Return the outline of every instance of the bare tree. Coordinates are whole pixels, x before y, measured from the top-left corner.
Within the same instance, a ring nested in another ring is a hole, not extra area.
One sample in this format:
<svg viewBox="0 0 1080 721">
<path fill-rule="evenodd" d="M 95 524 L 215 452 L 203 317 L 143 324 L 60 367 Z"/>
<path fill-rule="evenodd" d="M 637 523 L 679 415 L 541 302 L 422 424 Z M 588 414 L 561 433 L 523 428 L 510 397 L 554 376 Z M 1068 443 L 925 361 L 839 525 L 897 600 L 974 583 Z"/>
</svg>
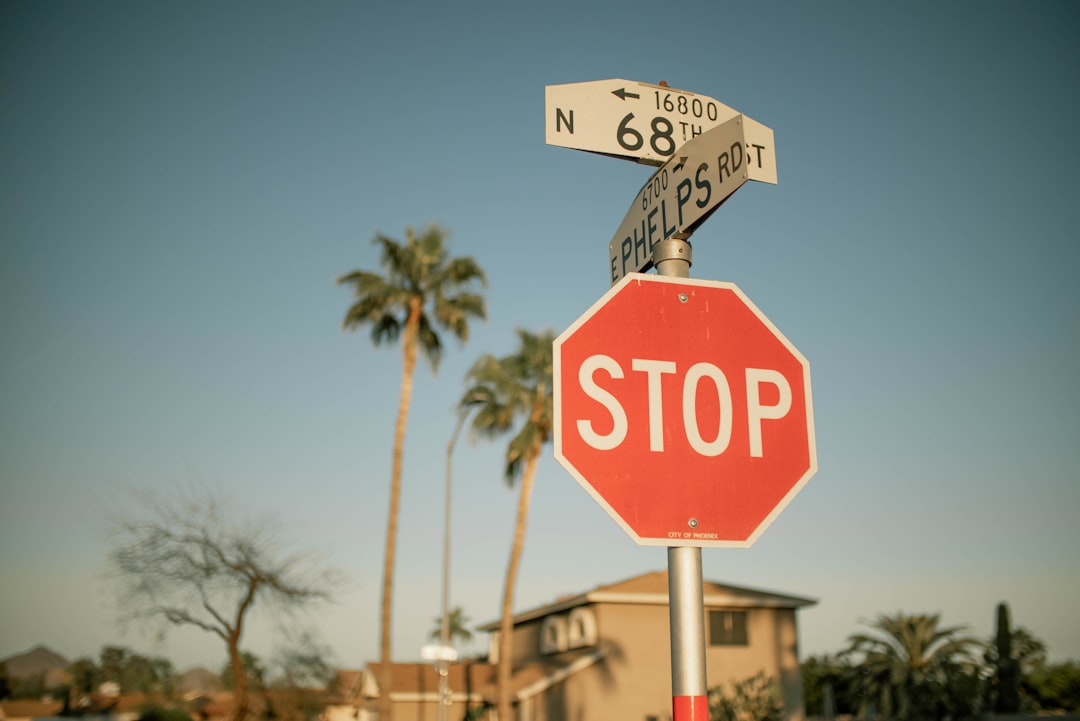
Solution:
<svg viewBox="0 0 1080 721">
<path fill-rule="evenodd" d="M 114 540 L 108 556 L 109 566 L 118 580 L 123 620 L 151 622 L 163 633 L 171 626 L 192 626 L 214 634 L 224 641 L 233 675 L 234 709 L 233 721 L 243 721 L 250 712 L 248 683 L 241 646 L 245 625 L 257 603 L 284 613 L 299 612 L 317 602 L 331 600 L 338 573 L 307 554 L 285 553 L 275 541 L 274 525 L 265 519 L 255 523 L 227 515 L 225 501 L 208 493 L 197 496 L 181 495 L 163 502 L 147 500 L 139 511 L 113 521 Z"/>
</svg>

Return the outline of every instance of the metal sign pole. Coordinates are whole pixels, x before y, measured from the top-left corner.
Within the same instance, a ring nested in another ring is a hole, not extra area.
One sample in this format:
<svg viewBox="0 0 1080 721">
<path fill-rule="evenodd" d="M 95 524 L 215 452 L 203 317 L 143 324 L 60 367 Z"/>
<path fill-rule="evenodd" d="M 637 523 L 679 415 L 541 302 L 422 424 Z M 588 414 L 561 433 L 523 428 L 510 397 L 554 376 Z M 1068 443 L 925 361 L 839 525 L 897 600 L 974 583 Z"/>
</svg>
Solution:
<svg viewBox="0 0 1080 721">
<path fill-rule="evenodd" d="M 668 547 L 668 573 L 673 721 L 708 721 L 708 698 L 706 675 L 703 587 L 701 547 Z M 673 238 L 659 242 L 653 250 L 653 261 L 659 275 L 688 278 L 692 257 L 691 245 L 686 241 Z M 692 528 L 697 525 L 695 519 L 688 519 L 688 525 Z"/>
<path fill-rule="evenodd" d="M 701 547 L 668 547 L 670 633 L 672 680 L 673 721 L 708 721 L 708 707 L 705 654 L 704 613 Z"/>
</svg>

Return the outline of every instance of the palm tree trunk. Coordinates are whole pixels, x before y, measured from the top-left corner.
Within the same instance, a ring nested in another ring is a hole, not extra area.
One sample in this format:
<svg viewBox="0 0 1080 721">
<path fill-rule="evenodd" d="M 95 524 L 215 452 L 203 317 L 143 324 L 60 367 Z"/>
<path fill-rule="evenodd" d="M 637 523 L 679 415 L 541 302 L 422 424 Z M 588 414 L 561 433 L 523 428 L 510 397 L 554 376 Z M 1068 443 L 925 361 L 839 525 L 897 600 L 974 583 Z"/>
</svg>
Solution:
<svg viewBox="0 0 1080 721">
<path fill-rule="evenodd" d="M 421 298 L 414 298 L 410 305 L 410 312 L 405 324 L 403 342 L 403 370 L 397 419 L 395 428 L 388 519 L 385 546 L 380 622 L 380 660 L 381 672 L 378 708 L 380 721 L 392 721 L 392 708 L 390 697 L 393 681 L 393 666 L 391 636 L 392 632 L 392 616 L 393 586 L 400 501 L 404 443 L 413 387 L 413 378 L 417 355 L 417 343 Z"/>
<path fill-rule="evenodd" d="M 511 681 L 512 665 L 513 598 L 524 545 L 526 526 L 535 474 L 540 453 L 540 444 L 530 450 L 522 475 L 513 542 L 505 582 L 499 640 L 499 657 L 497 673 L 497 712 L 499 721 L 512 721 Z"/>
</svg>

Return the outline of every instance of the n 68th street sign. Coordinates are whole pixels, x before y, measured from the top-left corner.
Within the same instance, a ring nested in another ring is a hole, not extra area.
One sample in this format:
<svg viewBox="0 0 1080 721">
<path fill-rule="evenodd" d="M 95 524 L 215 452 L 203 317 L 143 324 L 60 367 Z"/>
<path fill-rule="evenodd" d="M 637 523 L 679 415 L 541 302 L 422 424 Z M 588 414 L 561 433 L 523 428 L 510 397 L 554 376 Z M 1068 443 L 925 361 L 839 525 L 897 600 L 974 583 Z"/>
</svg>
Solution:
<svg viewBox="0 0 1080 721">
<path fill-rule="evenodd" d="M 604 80 L 545 86 L 546 144 L 589 151 L 659 166 L 671 157 L 682 144 L 737 115 L 737 111 L 712 98 L 669 87 L 619 79 Z"/>
<path fill-rule="evenodd" d="M 636 196 L 609 245 L 611 281 L 613 285 L 628 273 L 642 271 L 651 266 L 653 246 L 668 238 L 685 239 L 718 208 L 721 203 L 749 179 L 776 185 L 777 176 L 773 135 L 770 129 L 743 115 L 736 116 L 683 144 L 674 156 L 657 170 Z"/>
</svg>

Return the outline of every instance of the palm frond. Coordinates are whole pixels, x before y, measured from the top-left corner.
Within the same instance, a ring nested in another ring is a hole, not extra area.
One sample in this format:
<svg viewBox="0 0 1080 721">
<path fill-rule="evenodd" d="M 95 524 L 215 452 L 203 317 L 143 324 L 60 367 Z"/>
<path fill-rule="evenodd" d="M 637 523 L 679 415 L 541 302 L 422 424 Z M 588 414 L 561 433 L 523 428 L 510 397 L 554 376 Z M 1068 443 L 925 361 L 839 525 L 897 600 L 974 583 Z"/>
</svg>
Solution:
<svg viewBox="0 0 1080 721">
<path fill-rule="evenodd" d="M 495 402 L 487 402 L 478 406 L 473 415 L 473 421 L 470 427 L 471 435 L 475 438 L 480 438 L 492 440 L 502 435 L 512 429 L 516 415 L 509 406 Z"/>
<path fill-rule="evenodd" d="M 380 249 L 380 265 L 385 269 L 387 281 L 393 284 L 411 289 L 408 282 L 414 274 L 413 268 L 414 262 L 409 251 L 408 240 L 404 245 L 396 240 L 380 233 L 376 235 L 373 241 Z M 406 229 L 407 236 L 411 236 L 411 228 Z"/>
<path fill-rule="evenodd" d="M 418 339 L 418 345 L 433 371 L 437 371 L 441 360 L 443 347 L 439 336 L 432 326 L 429 317 L 425 314 L 419 318 Z"/>
<path fill-rule="evenodd" d="M 372 323 L 371 339 L 376 346 L 380 345 L 385 341 L 393 342 L 399 337 L 402 325 L 400 321 L 392 315 L 388 314 L 384 314 Z"/>
<path fill-rule="evenodd" d="M 450 260 L 445 266 L 444 274 L 449 285 L 460 286 L 475 283 L 483 287 L 487 287 L 487 277 L 485 272 L 479 264 L 470 256 L 462 256 Z"/>
<path fill-rule="evenodd" d="M 371 271 L 359 270 L 355 270 L 347 274 L 340 276 L 335 281 L 340 285 L 348 285 L 353 286 L 354 294 L 359 297 L 376 291 L 382 286 L 386 285 L 386 280 L 380 275 Z"/>
<path fill-rule="evenodd" d="M 434 314 L 439 325 L 454 334 L 461 342 L 468 341 L 469 322 L 470 318 L 486 320 L 486 302 L 480 294 L 464 292 L 450 297 L 441 292 L 436 295 L 433 306 Z"/>
<path fill-rule="evenodd" d="M 550 440 L 553 421 L 552 380 L 552 345 L 555 333 L 549 331 L 535 333 L 517 329 L 518 347 L 516 352 L 501 357 L 485 354 L 476 360 L 466 374 L 467 396 L 474 400 L 476 409 L 470 428 L 472 437 L 490 439 L 512 432 L 520 421 L 520 425 L 508 444 L 505 457 L 504 478 L 512 487 L 531 456 Z"/>
<path fill-rule="evenodd" d="M 506 456 L 506 465 L 504 471 L 504 479 L 509 486 L 513 487 L 520 476 L 525 463 L 539 453 L 541 447 L 544 434 L 541 428 L 533 423 L 525 423 L 508 445 Z"/>
<path fill-rule="evenodd" d="M 368 294 L 359 298 L 356 302 L 347 309 L 343 324 L 344 329 L 351 330 L 368 323 L 377 323 L 381 321 L 382 316 L 392 314 L 399 310 L 391 294 L 380 293 L 378 294 Z"/>
</svg>

